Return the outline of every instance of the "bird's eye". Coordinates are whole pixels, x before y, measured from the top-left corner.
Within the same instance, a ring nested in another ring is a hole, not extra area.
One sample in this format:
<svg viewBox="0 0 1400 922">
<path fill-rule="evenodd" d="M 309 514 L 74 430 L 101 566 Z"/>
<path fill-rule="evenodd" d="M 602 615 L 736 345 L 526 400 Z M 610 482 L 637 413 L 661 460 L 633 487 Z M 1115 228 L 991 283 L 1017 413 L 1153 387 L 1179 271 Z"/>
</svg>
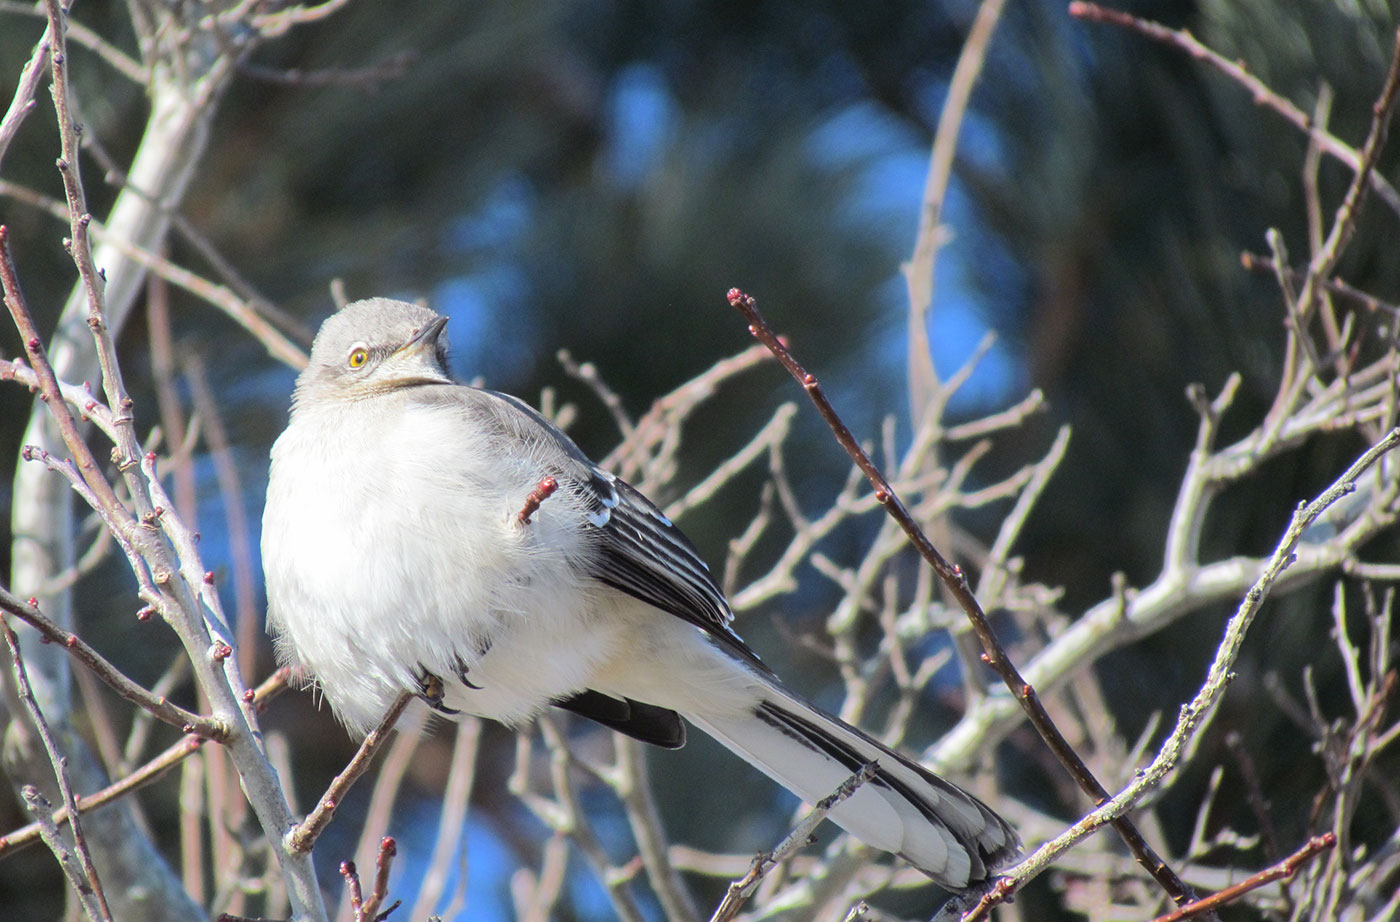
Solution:
<svg viewBox="0 0 1400 922">
<path fill-rule="evenodd" d="M 354 369 L 358 369 L 364 366 L 368 359 L 368 354 L 366 348 L 356 346 L 349 354 L 347 362 L 350 368 Z"/>
</svg>

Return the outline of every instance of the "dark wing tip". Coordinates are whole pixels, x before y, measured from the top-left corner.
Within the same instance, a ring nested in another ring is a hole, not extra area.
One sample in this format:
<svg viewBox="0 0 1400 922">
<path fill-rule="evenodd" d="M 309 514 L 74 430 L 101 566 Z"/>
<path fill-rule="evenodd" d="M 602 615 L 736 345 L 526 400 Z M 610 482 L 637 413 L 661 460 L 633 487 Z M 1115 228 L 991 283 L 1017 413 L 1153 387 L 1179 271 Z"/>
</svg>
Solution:
<svg viewBox="0 0 1400 922">
<path fill-rule="evenodd" d="M 637 740 L 668 749 L 678 749 L 685 745 L 686 727 L 677 712 L 664 708 L 625 698 L 618 698 L 591 690 L 586 690 L 573 696 L 553 702 L 554 706 L 586 718 Z"/>
</svg>

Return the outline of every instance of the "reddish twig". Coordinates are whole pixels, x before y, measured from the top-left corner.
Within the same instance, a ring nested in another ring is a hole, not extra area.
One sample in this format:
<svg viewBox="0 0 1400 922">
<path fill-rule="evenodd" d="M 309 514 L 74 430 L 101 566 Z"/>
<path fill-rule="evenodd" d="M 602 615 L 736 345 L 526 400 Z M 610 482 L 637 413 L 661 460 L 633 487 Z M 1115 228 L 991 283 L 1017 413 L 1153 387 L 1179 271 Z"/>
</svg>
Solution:
<svg viewBox="0 0 1400 922">
<path fill-rule="evenodd" d="M 354 919 L 358 920 L 360 916 L 360 911 L 363 904 L 363 894 L 356 864 L 353 860 L 346 860 L 341 862 L 339 871 L 346 884 L 347 890 L 350 896 L 350 904 Z"/>
<path fill-rule="evenodd" d="M 662 442 L 661 457 L 666 457 L 668 433 L 677 432 L 680 424 L 700 402 L 712 396 L 723 382 L 769 359 L 769 352 L 760 346 L 753 346 L 738 354 L 722 359 L 706 370 L 658 400 L 637 420 L 631 432 L 600 462 L 600 466 L 634 481 L 643 473 L 643 468 L 655 461 L 651 454 L 652 447 Z"/>
<path fill-rule="evenodd" d="M 522 508 L 517 515 L 517 523 L 523 526 L 529 524 L 531 517 L 540 507 L 558 488 L 557 480 L 552 476 L 545 476 L 529 494 Z"/>
<path fill-rule="evenodd" d="M 1203 44 L 1188 31 L 1171 29 L 1161 24 L 1089 2 L 1071 2 L 1067 8 L 1070 15 L 1090 22 L 1105 23 L 1125 28 L 1178 49 L 1195 58 L 1209 64 L 1248 90 L 1256 103 L 1276 112 L 1309 136 L 1319 149 L 1346 165 L 1355 173 L 1362 170 L 1362 155 L 1330 133 L 1319 128 L 1309 114 L 1276 93 L 1239 63 L 1228 59 Z M 1392 210 L 1400 213 L 1400 193 L 1379 173 L 1371 172 L 1367 182 Z"/>
<path fill-rule="evenodd" d="M 336 776 L 316 806 L 306 818 L 286 834 L 284 841 L 288 849 L 294 853 L 303 854 L 310 852 L 316 840 L 330 822 L 335 810 L 349 789 L 364 773 L 379 750 L 387 740 L 390 731 L 414 696 L 404 691 L 396 700 L 379 724 L 365 738 L 355 755 L 340 774 Z"/>
<path fill-rule="evenodd" d="M 177 742 L 121 779 L 94 793 L 75 797 L 80 815 L 112 802 L 129 793 L 161 779 L 170 769 L 200 750 L 209 738 L 198 734 L 188 734 Z M 0 859 L 39 840 L 41 836 L 40 824 L 32 823 L 0 837 Z M 258 686 L 254 695 L 254 706 L 261 710 L 275 697 L 286 689 L 289 672 L 284 666 Z M 52 816 L 55 823 L 66 822 L 69 815 L 66 807 L 60 807 Z"/>
<path fill-rule="evenodd" d="M 1053 754 L 1097 806 L 1111 797 L 1054 724 L 1032 686 L 1025 681 L 1004 650 L 969 585 L 964 571 L 944 558 L 917 523 L 881 471 L 846 426 L 822 390 L 818 380 L 797 361 L 760 314 L 753 298 L 736 288 L 727 292 L 728 301 L 748 320 L 750 333 L 773 353 L 780 363 L 802 386 L 837 439 L 873 487 L 876 498 L 905 532 L 913 546 L 926 560 L 962 608 L 984 648 L 982 659 L 1001 677 Z M 1179 905 L 1196 900 L 1195 892 L 1175 874 L 1147 843 L 1130 819 L 1119 817 L 1112 823 L 1138 861 Z"/>
<path fill-rule="evenodd" d="M 79 386 L 58 380 L 59 389 L 67 403 L 79 412 L 79 418 L 84 422 L 90 422 L 110 438 L 113 434 L 113 417 L 111 411 L 93 395 L 88 385 Z M 28 388 L 31 393 L 40 391 L 41 383 L 38 374 L 20 358 L 10 359 L 0 358 L 0 381 L 16 381 Z"/>
<path fill-rule="evenodd" d="M 68 248 L 79 273 L 87 305 L 87 324 L 92 332 L 108 405 L 113 409 L 115 424 L 114 459 L 126 482 L 138 515 L 143 517 L 151 512 L 151 503 L 143 491 L 137 473 L 141 447 L 134 430 L 132 410 L 134 403 L 126 391 L 116 353 L 115 342 L 105 314 L 105 277 L 94 264 L 89 226 L 93 217 L 88 211 L 80 167 L 80 128 L 71 111 L 65 38 L 67 12 L 58 0 L 44 0 L 54 42 L 51 56 L 51 89 L 58 124 L 61 155 L 56 164 L 64 185 L 71 231 Z"/>
<path fill-rule="evenodd" d="M 102 222 L 92 219 L 87 228 L 96 240 L 112 247 L 126 259 L 130 259 L 151 273 L 205 301 L 241 326 L 265 347 L 269 355 L 296 370 L 304 368 L 308 358 L 297 342 L 309 342 L 310 336 L 282 317 L 273 305 L 255 292 L 228 270 L 221 270 L 228 284 L 219 284 L 108 231 Z M 16 183 L 0 179 L 0 195 L 32 206 L 60 220 L 67 220 L 66 205 Z M 171 213 L 170 217 L 184 238 L 199 249 L 202 255 L 217 267 L 227 264 L 213 250 L 201 248 L 197 233 L 190 227 L 181 228 L 179 215 Z M 291 335 L 283 333 L 279 326 L 289 328 Z"/>
<path fill-rule="evenodd" d="M 1355 233 L 1357 216 L 1365 200 L 1371 175 L 1378 175 L 1376 167 L 1387 136 L 1397 96 L 1400 92 L 1400 32 L 1397 32 L 1384 84 L 1372 108 L 1372 123 L 1359 155 L 1359 160 L 1354 177 L 1337 212 L 1327 237 L 1310 263 L 1304 285 L 1299 295 L 1299 311 L 1306 316 L 1310 311 L 1318 282 L 1330 277 L 1341 257 L 1342 252 Z"/>
<path fill-rule="evenodd" d="M 262 620 L 256 604 L 256 565 L 251 550 L 250 532 L 242 500 L 244 494 L 238 467 L 217 401 L 210 387 L 203 366 L 195 352 L 183 357 L 183 366 L 195 408 L 200 418 L 202 435 L 213 465 L 226 518 L 234 597 L 235 623 L 240 673 L 252 675 L 254 671 Z"/>
<path fill-rule="evenodd" d="M 578 363 L 567 349 L 560 349 L 555 356 L 567 374 L 588 386 L 609 412 L 624 441 L 630 437 L 635 428 L 635 422 L 629 417 L 620 397 L 602 378 L 595 364 L 591 362 Z"/>
<path fill-rule="evenodd" d="M 41 636 L 44 642 L 56 643 L 65 649 L 122 697 L 146 710 L 159 719 L 188 733 L 216 740 L 226 738 L 227 728 L 222 721 L 190 712 L 153 693 L 130 679 L 115 666 L 78 636 L 60 627 L 36 607 L 33 600 L 26 603 L 0 586 L 0 608 L 31 625 Z"/>
<path fill-rule="evenodd" d="M 1234 885 L 1209 896 L 1180 907 L 1176 910 L 1156 918 L 1151 922 L 1178 922 L 1218 908 L 1241 897 L 1247 893 L 1273 881 L 1291 878 L 1301 865 L 1318 854 L 1335 846 L 1337 837 L 1330 832 L 1311 838 L 1302 848 L 1278 863 Z"/>
<path fill-rule="evenodd" d="M 78 818 L 77 802 L 67 771 L 67 758 L 61 752 L 33 694 L 17 637 L 4 618 L 0 616 L 0 629 L 11 656 L 17 694 L 27 709 L 50 760 L 64 805 L 68 812 L 78 866 L 76 870 L 64 858 L 64 851 L 57 836 L 51 808 L 39 792 L 31 786 L 26 786 L 25 799 L 37 817 L 41 833 L 46 838 L 90 916 L 110 920 L 111 913 Z"/>
<path fill-rule="evenodd" d="M 374 887 L 367 898 L 363 895 L 361 882 L 355 862 L 348 860 L 341 863 L 340 872 L 345 881 L 349 893 L 354 922 L 383 922 L 403 901 L 397 900 L 381 913 L 379 909 L 387 895 L 388 880 L 393 858 L 397 855 L 397 844 L 393 837 L 386 836 L 381 840 L 376 862 L 376 874 Z"/>
<path fill-rule="evenodd" d="M 52 46 L 51 29 L 47 29 L 35 46 L 32 55 L 21 71 L 13 98 L 0 123 L 0 161 L 3 161 L 6 150 L 18 131 L 22 122 L 35 107 L 35 96 L 48 68 L 50 51 Z"/>
<path fill-rule="evenodd" d="M 186 735 L 161 753 L 118 781 L 94 793 L 76 797 L 79 814 L 86 813 L 161 779 L 174 767 L 199 750 L 208 742 L 207 738 L 194 735 Z M 42 837 L 39 823 L 32 823 L 0 837 L 0 859 L 37 842 Z M 56 823 L 66 822 L 69 816 L 67 808 L 63 806 L 54 812 L 53 819 Z"/>
<path fill-rule="evenodd" d="M 1259 825 L 1262 846 L 1267 859 L 1278 862 L 1280 853 L 1278 836 L 1274 826 L 1269 803 L 1264 794 L 1257 769 L 1237 730 L 1230 730 L 1225 735 L 1224 742 L 1234 758 L 1245 789 L 1246 802 Z"/>
<path fill-rule="evenodd" d="M 388 881 L 393 858 L 397 855 L 396 841 L 393 837 L 385 836 L 381 841 L 376 861 L 376 870 L 375 885 L 369 897 L 365 899 L 357 918 L 357 922 L 381 922 L 400 905 L 401 901 L 396 901 L 381 913 L 378 911 L 387 896 Z"/>
</svg>

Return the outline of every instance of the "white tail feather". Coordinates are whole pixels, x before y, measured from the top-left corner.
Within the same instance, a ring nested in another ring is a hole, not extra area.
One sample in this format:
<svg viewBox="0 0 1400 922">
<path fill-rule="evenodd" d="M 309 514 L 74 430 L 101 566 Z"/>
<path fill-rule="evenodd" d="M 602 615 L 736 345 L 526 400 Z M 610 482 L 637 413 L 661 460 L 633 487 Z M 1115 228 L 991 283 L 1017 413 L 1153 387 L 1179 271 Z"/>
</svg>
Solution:
<svg viewBox="0 0 1400 922">
<path fill-rule="evenodd" d="M 872 847 L 900 854 L 942 885 L 956 889 L 986 877 L 1016 854 L 1020 844 L 1011 828 L 979 800 L 892 751 L 860 731 L 815 708 L 773 681 L 765 681 L 766 690 L 758 706 L 739 714 L 685 714 L 687 718 L 776 781 L 812 804 L 827 796 L 865 763 L 877 763 L 876 777 L 831 811 L 829 818 Z"/>
</svg>

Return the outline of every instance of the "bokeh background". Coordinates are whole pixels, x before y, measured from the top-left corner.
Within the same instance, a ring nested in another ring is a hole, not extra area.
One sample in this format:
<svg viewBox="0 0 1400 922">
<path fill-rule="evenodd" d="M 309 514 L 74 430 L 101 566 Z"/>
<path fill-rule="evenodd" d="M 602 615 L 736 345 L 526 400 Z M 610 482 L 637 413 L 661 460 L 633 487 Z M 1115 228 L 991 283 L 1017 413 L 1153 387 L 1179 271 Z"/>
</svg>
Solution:
<svg viewBox="0 0 1400 922">
<path fill-rule="evenodd" d="M 606 411 L 555 360 L 559 348 L 594 364 L 633 412 L 748 342 L 743 325 L 723 300 L 729 286 L 747 289 L 825 383 L 857 434 L 870 439 L 889 414 L 907 437 L 906 292 L 899 265 L 912 253 L 930 144 L 953 65 L 977 5 L 971 2 L 390 2 L 361 3 L 259 51 L 222 107 L 183 213 L 306 337 L 331 310 L 330 280 L 342 279 L 349 296 L 421 298 L 447 315 L 456 373 L 536 401 L 546 387 L 580 408 L 571 434 L 596 456 L 618 439 Z M 1250 420 L 1272 398 L 1284 331 L 1274 280 L 1241 269 L 1241 250 L 1265 251 L 1266 228 L 1306 241 L 1300 172 L 1306 139 L 1235 86 L 1178 53 L 1116 29 L 1071 20 L 1061 0 L 1010 2 L 971 104 L 944 219 L 954 235 L 941 254 L 929 333 L 938 370 L 950 374 L 990 329 L 999 339 L 953 407 L 955 416 L 985 413 L 1042 387 L 1050 408 L 988 463 L 988 478 L 1040 456 L 1061 422 L 1074 427 L 1068 454 L 1021 541 L 1029 577 L 1065 588 L 1061 608 L 1070 614 L 1105 596 L 1116 571 L 1141 584 L 1157 573 L 1166 521 L 1197 425 L 1183 390 L 1197 381 L 1214 394 L 1232 369 L 1244 373 L 1238 417 Z M 1161 0 L 1120 6 L 1191 31 L 1309 111 L 1328 86 L 1332 131 L 1359 144 L 1389 52 L 1396 11 L 1380 0 Z M 237 458 L 254 553 L 269 447 L 283 423 L 294 375 L 212 309 L 172 293 L 177 349 L 202 355 Z M 739 850 L 772 844 L 795 804 L 713 745 L 699 741 L 651 760 L 668 828 L 680 842 Z M 1135 728 L 1193 691 L 1223 612 L 1210 612 L 1104 660 L 1100 670 L 1116 720 Z M 512 737 L 490 727 L 467 835 L 470 919 L 506 918 L 505 876 L 530 841 L 529 819 L 504 793 Z M 1228 496 L 1205 551 L 1271 549 L 1293 506 L 1360 446 L 1291 457 Z M 769 368 L 728 387 L 704 412 L 681 454 L 694 479 L 732 451 L 794 388 Z M 58 222 L 13 200 L 0 200 L 32 306 L 51 326 L 74 279 Z M 816 578 L 776 609 L 739 626 L 766 658 L 818 700 L 835 680 L 831 668 L 783 639 L 821 622 L 831 601 Z M 77 586 L 86 634 L 148 681 L 166 667 L 164 655 L 126 615 L 107 619 L 108 600 L 131 586 L 116 558 Z M 80 50 L 71 62 L 88 131 L 124 160 L 145 117 L 141 95 Z M 282 699 L 267 723 L 292 733 L 298 790 L 308 799 L 347 758 L 352 745 L 327 714 L 304 695 Z M 1305 592 L 1278 605 L 1239 669 L 1267 645 L 1273 669 L 1305 661 L 1326 629 L 1326 609 Z M 0 916 L 50 918 L 61 883 L 49 855 L 35 849 L 0 864 Z M 1340 275 L 1382 297 L 1400 297 L 1392 213 L 1368 212 Z M 792 453 L 797 482 L 813 496 L 829 496 L 846 473 L 845 460 L 805 409 Z M 60 195 L 51 118 L 33 117 L 6 160 L 5 179 Z M 429 749 L 410 774 L 412 794 L 397 825 L 407 882 L 433 830 L 415 824 L 415 797 L 431 819 L 447 755 Z M 732 490 L 688 524 L 696 543 L 715 561 L 751 513 L 756 479 Z M 232 553 L 212 462 L 196 464 L 204 559 L 225 573 Z M 156 422 L 145 317 L 138 311 L 120 342 L 142 429 Z M 0 97 L 8 99 L 42 23 L 0 10 Z M 6 503 L 30 395 L 0 387 L 0 500 Z M 1320 781 L 1294 735 L 1263 768 L 1310 792 Z M 596 884 L 581 876 L 564 908 L 568 918 L 606 919 L 611 911 Z M 84 1 L 74 16 L 107 36 L 125 34 L 125 5 Z M 336 825 L 318 849 L 328 880 L 355 835 L 353 819 Z M 1335 202 L 1349 175 L 1329 161 L 1319 171 L 1325 201 Z M 1010 771 L 1012 788 L 1033 789 L 1046 765 L 1031 759 Z M 100 215 L 114 194 L 89 163 L 91 207 Z M 1250 744 L 1267 751 L 1279 717 L 1259 713 Z M 23 824 L 22 809 L 4 800 L 0 828 Z M 8 571 L 8 516 L 0 517 L 0 567 Z M 13 329 L 0 324 L 0 352 L 20 351 Z M 1201 777 L 1173 789 L 1184 803 L 1200 793 Z M 199 266 L 201 257 L 176 242 L 172 257 Z M 1189 836 L 1190 810 L 1167 836 Z M 145 794 L 158 817 L 168 793 Z M 1319 666 L 1325 695 L 1341 687 Z M 1224 706 L 1251 709 L 1247 693 Z"/>
</svg>

